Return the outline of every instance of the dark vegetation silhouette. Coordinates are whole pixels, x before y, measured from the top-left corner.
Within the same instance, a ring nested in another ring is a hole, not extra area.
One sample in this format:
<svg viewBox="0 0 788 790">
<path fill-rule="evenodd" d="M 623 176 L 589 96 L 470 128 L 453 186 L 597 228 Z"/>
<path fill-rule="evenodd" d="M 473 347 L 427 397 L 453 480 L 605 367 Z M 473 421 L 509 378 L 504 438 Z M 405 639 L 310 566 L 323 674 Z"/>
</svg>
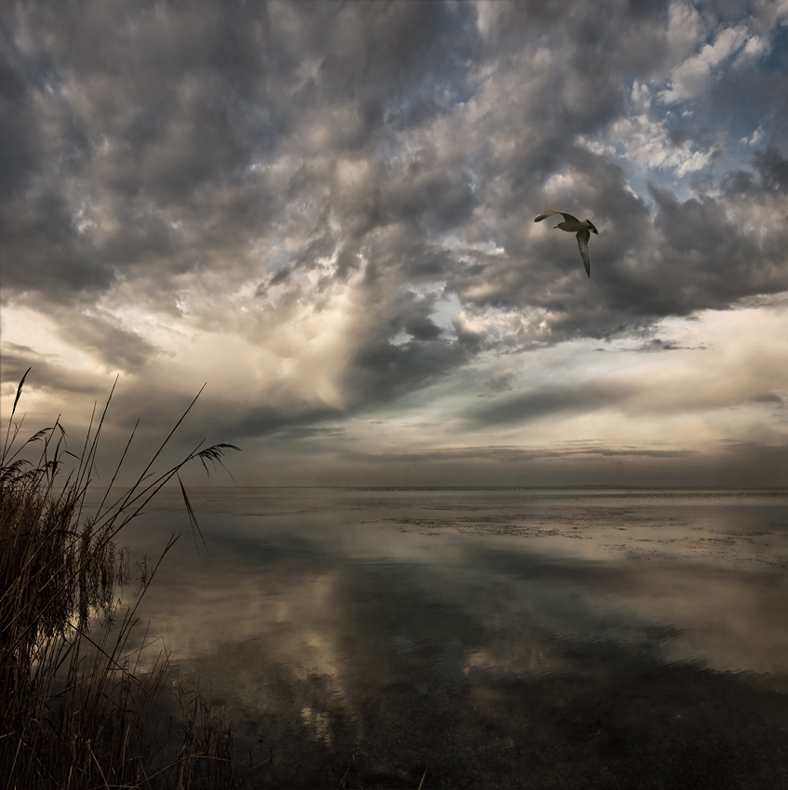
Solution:
<svg viewBox="0 0 788 790">
<path fill-rule="evenodd" d="M 137 609 L 160 564 L 178 538 L 170 538 L 156 564 L 139 563 L 137 579 L 130 578 L 128 552 L 118 548 L 116 540 L 167 482 L 177 478 L 195 538 L 202 538 L 194 513 L 178 473 L 188 463 L 221 464 L 226 450 L 239 448 L 226 444 L 197 448 L 163 473 L 153 472 L 153 465 L 198 398 L 199 392 L 131 487 L 122 490 L 115 484 L 138 426 L 133 430 L 98 507 L 87 507 L 87 495 L 95 474 L 97 449 L 115 385 L 99 418 L 95 408 L 79 454 L 70 452 L 60 420 L 21 441 L 22 420 L 14 422 L 28 369 L 19 384 L 0 453 L 0 788 L 76 790 L 83 788 L 228 788 L 234 783 L 233 734 L 222 710 L 215 710 L 195 681 L 170 683 L 169 656 L 146 632 L 141 640 L 131 640 Z M 163 714 L 162 700 L 175 691 L 180 723 Z M 136 583 L 128 604 L 121 604 L 119 589 Z"/>
</svg>

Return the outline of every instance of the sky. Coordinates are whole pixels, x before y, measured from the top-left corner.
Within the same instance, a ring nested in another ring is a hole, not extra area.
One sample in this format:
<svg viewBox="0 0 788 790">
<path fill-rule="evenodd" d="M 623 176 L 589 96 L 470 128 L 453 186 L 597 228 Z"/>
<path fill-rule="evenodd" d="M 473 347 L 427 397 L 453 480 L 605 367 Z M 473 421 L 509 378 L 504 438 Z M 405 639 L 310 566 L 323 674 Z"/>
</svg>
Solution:
<svg viewBox="0 0 788 790">
<path fill-rule="evenodd" d="M 173 443 L 173 453 L 185 453 L 200 439 L 239 445 L 226 464 L 237 485 L 785 486 L 788 470 L 788 0 L 541 2 L 282 2 L 66 0 L 7 0 L 0 11 L 0 317 L 2 420 L 8 420 L 17 384 L 30 366 L 20 409 L 29 432 L 60 419 L 76 448 L 92 411 L 117 381 L 102 447 L 107 465 L 139 418 L 133 453 L 150 455 L 204 383 L 206 387 Z M 548 207 L 593 220 L 591 280 L 586 277 L 574 237 L 533 218 Z M 220 469 L 211 484 L 234 484 Z"/>
</svg>

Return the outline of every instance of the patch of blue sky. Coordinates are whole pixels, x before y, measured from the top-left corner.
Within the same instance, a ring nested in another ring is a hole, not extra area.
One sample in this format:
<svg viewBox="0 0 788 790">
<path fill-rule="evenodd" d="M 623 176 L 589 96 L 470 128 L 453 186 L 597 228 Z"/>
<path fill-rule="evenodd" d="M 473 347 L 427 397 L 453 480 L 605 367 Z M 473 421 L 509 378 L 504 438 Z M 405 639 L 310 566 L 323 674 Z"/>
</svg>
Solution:
<svg viewBox="0 0 788 790">
<path fill-rule="evenodd" d="M 435 302 L 434 310 L 431 316 L 433 322 L 448 334 L 453 334 L 455 322 L 462 309 L 462 306 L 456 293 L 444 291 L 443 295 Z"/>
</svg>

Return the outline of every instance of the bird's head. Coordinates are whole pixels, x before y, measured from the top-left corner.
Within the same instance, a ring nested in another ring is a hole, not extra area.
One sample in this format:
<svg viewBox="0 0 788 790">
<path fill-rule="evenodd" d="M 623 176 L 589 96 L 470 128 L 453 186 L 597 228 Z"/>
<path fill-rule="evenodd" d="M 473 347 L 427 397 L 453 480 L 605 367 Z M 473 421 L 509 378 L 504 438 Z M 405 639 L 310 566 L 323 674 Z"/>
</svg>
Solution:
<svg viewBox="0 0 788 790">
<path fill-rule="evenodd" d="M 590 231 L 597 235 L 598 235 L 598 232 L 596 228 L 593 224 L 589 219 L 586 219 L 585 222 L 588 226 Z"/>
</svg>

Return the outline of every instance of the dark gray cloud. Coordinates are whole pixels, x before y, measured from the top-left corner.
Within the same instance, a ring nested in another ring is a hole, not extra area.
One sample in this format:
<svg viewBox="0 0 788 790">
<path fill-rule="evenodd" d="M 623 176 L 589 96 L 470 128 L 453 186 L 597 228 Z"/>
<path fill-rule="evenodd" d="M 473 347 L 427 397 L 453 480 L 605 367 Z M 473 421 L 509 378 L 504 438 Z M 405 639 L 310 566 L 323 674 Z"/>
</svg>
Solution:
<svg viewBox="0 0 788 790">
<path fill-rule="evenodd" d="M 626 191 L 622 170 L 576 147 L 576 135 L 592 133 L 624 112 L 624 81 L 659 73 L 668 66 L 669 30 L 665 3 L 637 10 L 611 2 L 605 13 L 563 3 L 498 4 L 482 37 L 475 5 L 438 3 L 348 4 L 325 3 L 221 6 L 207 1 L 188 6 L 128 7 L 25 4 L 8 34 L 13 47 L 0 82 L 10 115 L 21 120 L 26 133 L 9 138 L 9 183 L 18 199 L 3 206 L 6 284 L 61 299 L 110 287 L 119 275 L 142 277 L 154 270 L 165 293 L 172 290 L 171 276 L 225 261 L 230 280 L 252 265 L 247 244 L 283 222 L 288 233 L 312 236 L 294 263 L 308 266 L 313 257 L 339 252 L 341 273 L 369 251 L 376 265 L 397 265 L 402 280 L 423 273 L 441 277 L 463 267 L 432 239 L 450 230 L 474 234 L 473 211 L 483 203 L 498 215 L 487 235 L 501 241 L 512 263 L 525 268 L 517 285 L 487 299 L 540 305 L 576 317 L 557 320 L 556 332 L 599 331 L 600 318 L 583 317 L 569 292 L 555 294 L 555 277 L 575 270 L 573 257 L 555 251 L 553 238 L 534 248 L 522 242 L 518 229 L 543 203 L 539 187 L 564 164 L 574 168 L 583 186 L 563 198 L 571 204 L 581 199 L 597 219 L 610 219 L 609 244 L 599 251 L 599 275 L 637 254 L 649 224 L 649 209 Z M 509 106 L 479 120 L 482 144 L 450 143 L 456 150 L 450 156 L 440 149 L 449 141 L 422 133 L 478 89 L 478 71 L 488 65 L 513 86 L 502 94 Z M 643 276 L 656 261 L 649 255 L 636 273 L 609 278 L 609 309 L 651 317 L 670 313 L 676 305 L 644 296 L 633 303 Z M 689 246 L 709 255 L 732 239 L 734 256 L 755 253 L 740 236 L 724 237 L 710 218 Z M 368 176 L 357 184 L 343 182 L 321 158 L 349 155 L 367 164 Z M 284 155 L 301 160 L 283 195 L 266 167 Z M 551 54 L 553 65 L 529 84 L 528 52 L 533 45 Z M 668 198 L 659 200 L 656 228 L 676 227 L 665 242 L 681 241 Z M 401 156 L 402 135 L 416 134 L 414 153 Z M 501 200 L 488 187 L 495 178 L 506 187 Z M 494 282 L 509 273 L 486 268 L 483 274 Z M 677 307 L 685 311 L 708 305 L 701 298 Z M 23 51 L 15 42 L 22 32 L 32 40 Z M 371 235 L 393 226 L 397 231 L 380 240 Z M 511 151 L 504 156 L 492 152 L 493 145 Z M 32 107 L 44 102 L 46 114 Z"/>
<path fill-rule="evenodd" d="M 446 342 L 437 337 L 422 339 L 416 337 L 401 345 L 396 345 L 381 337 L 376 344 L 368 342 L 362 352 L 358 354 L 347 373 L 345 381 L 349 391 L 356 393 L 360 403 L 371 405 L 382 403 L 393 399 L 434 380 L 463 363 L 468 357 L 467 348 L 458 342 Z"/>
<path fill-rule="evenodd" d="M 474 410 L 474 420 L 485 425 L 528 422 L 544 416 L 570 412 L 593 411 L 619 404 L 632 394 L 632 390 L 628 390 L 613 386 L 590 382 L 585 382 L 582 386 L 546 387 L 521 395 L 514 396 Z"/>
<path fill-rule="evenodd" d="M 767 392 L 752 398 L 753 402 L 760 403 L 771 404 L 776 408 L 785 408 L 785 401 L 783 397 L 773 392 Z"/>
<path fill-rule="evenodd" d="M 418 463 L 422 464 L 441 463 L 458 463 L 471 461 L 494 462 L 505 464 L 517 464 L 550 459 L 572 459 L 579 456 L 599 456 L 607 458 L 655 458 L 659 459 L 684 458 L 696 452 L 692 450 L 672 450 L 606 447 L 590 443 L 580 443 L 551 449 L 543 448 L 499 447 L 465 447 L 395 453 L 378 453 L 373 457 L 376 464 Z M 342 458 L 348 461 L 372 460 L 368 455 L 356 453 L 343 453 Z"/>
<path fill-rule="evenodd" d="M 765 149 L 756 151 L 754 155 L 754 162 L 761 177 L 760 187 L 773 195 L 777 199 L 784 199 L 788 194 L 788 161 L 774 146 L 770 146 Z M 749 181 L 748 186 L 752 192 L 752 185 Z"/>
<path fill-rule="evenodd" d="M 317 438 L 327 438 L 340 437 L 345 433 L 345 429 L 338 427 L 326 427 L 300 426 L 298 427 L 287 428 L 277 433 L 277 438 L 288 440 L 296 440 Z"/>
<path fill-rule="evenodd" d="M 98 313 L 77 313 L 73 310 L 60 317 L 64 337 L 78 347 L 94 352 L 97 359 L 111 369 L 130 372 L 143 366 L 145 362 L 159 351 L 155 346 L 133 330 L 123 326 L 110 315 Z"/>
<path fill-rule="evenodd" d="M 300 2 L 86 3 L 34 1 L 7 6 L 0 17 L 0 260 L 3 304 L 39 309 L 61 325 L 61 339 L 85 350 L 105 369 L 145 377 L 167 351 L 155 331 L 160 318 L 175 334 L 224 333 L 282 356 L 242 404 L 224 405 L 223 423 L 233 435 L 262 434 L 380 405 L 446 378 L 483 356 L 586 338 L 636 338 L 658 348 L 650 333 L 662 319 L 737 308 L 746 298 L 788 290 L 787 20 L 776 9 L 655 2 L 378 3 Z M 589 386 L 581 393 L 545 388 L 482 409 L 475 418 L 485 425 L 596 408 L 623 394 Z M 341 368 L 318 395 L 291 392 L 277 379 L 306 355 L 322 321 L 329 335 L 343 319 Z M 585 279 L 574 238 L 532 223 L 537 212 L 552 207 L 591 217 L 601 232 L 591 240 L 592 280 Z M 43 358 L 42 382 L 66 382 L 67 359 Z M 490 378 L 488 390 L 505 394 L 513 384 L 511 372 Z M 24 363 L 15 356 L 2 375 Z M 495 322 L 498 313 L 522 318 Z"/>
<path fill-rule="evenodd" d="M 630 351 L 637 353 L 644 352 L 657 352 L 681 350 L 703 350 L 704 346 L 691 347 L 678 345 L 677 343 L 659 338 L 654 338 L 649 341 Z"/>
<path fill-rule="evenodd" d="M 513 382 L 516 375 L 514 371 L 505 370 L 497 373 L 487 381 L 487 387 L 492 391 L 497 393 L 511 391 L 514 386 Z"/>
<path fill-rule="evenodd" d="M 312 423 L 342 416 L 338 410 L 323 406 L 316 407 L 306 403 L 294 403 L 287 406 L 248 408 L 239 414 L 227 413 L 220 418 L 219 424 L 213 427 L 231 438 L 227 441 L 244 437 L 266 436 L 283 431 L 286 437 L 299 439 L 311 435 L 322 435 L 326 432 L 322 429 L 313 430 L 307 426 Z"/>
<path fill-rule="evenodd" d="M 35 391 L 42 392 L 50 396 L 56 393 L 61 395 L 86 394 L 93 396 L 100 392 L 105 395 L 107 380 L 100 375 L 72 370 L 50 355 L 43 354 L 31 347 L 8 343 L 4 347 L 0 367 L 3 382 L 14 386 L 14 391 L 29 367 L 34 369 L 25 381 L 25 392 Z M 50 419 L 54 420 L 57 414 L 49 414 Z"/>
</svg>

